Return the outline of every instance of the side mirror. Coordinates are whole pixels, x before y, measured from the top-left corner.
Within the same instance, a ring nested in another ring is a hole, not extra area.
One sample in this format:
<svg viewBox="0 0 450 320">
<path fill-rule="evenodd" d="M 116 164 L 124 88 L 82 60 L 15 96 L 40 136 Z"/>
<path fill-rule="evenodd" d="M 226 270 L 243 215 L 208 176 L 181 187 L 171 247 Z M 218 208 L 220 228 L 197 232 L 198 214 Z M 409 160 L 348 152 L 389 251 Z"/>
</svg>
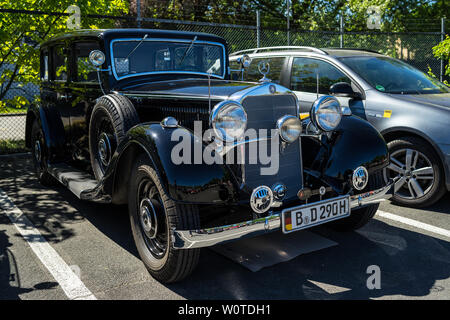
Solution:
<svg viewBox="0 0 450 320">
<path fill-rule="evenodd" d="M 90 52 L 89 57 L 90 62 L 96 67 L 99 68 L 105 61 L 105 55 L 102 51 L 98 50 L 94 50 Z"/>
<path fill-rule="evenodd" d="M 340 97 L 361 98 L 361 94 L 359 92 L 355 92 L 350 84 L 345 82 L 339 82 L 332 85 L 331 86 L 329 90 L 331 95 L 338 97 Z"/>
</svg>

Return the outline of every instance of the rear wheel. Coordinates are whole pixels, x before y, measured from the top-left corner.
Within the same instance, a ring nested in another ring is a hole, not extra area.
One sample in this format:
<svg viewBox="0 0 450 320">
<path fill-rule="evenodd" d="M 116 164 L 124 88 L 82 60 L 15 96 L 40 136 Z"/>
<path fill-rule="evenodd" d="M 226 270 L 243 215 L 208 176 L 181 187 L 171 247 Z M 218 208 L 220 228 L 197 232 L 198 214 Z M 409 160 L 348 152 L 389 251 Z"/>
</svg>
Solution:
<svg viewBox="0 0 450 320">
<path fill-rule="evenodd" d="M 431 147 L 424 140 L 414 137 L 402 137 L 388 143 L 390 155 L 390 164 L 384 171 L 384 178 L 387 182 L 390 178 L 397 177 L 399 178 L 395 185 L 395 193 L 392 200 L 398 204 L 418 207 L 422 207 L 431 205 L 440 199 L 446 191 L 444 184 L 444 172 L 439 158 Z"/>
<path fill-rule="evenodd" d="M 161 282 L 168 283 L 180 281 L 194 271 L 199 259 L 200 249 L 174 249 L 170 232 L 173 228 L 183 230 L 199 229 L 199 222 L 198 207 L 193 205 L 182 205 L 174 203 L 165 192 L 157 175 L 146 156 L 140 156 L 133 167 L 129 188 L 129 212 L 133 236 L 140 256 L 146 267 L 152 276 Z"/>
<path fill-rule="evenodd" d="M 138 114 L 130 101 L 125 97 L 115 94 L 110 94 L 99 99 L 94 108 L 90 119 L 89 132 L 89 142 L 91 163 L 93 172 L 97 180 L 101 180 L 103 177 L 117 147 L 123 140 L 128 130 L 139 122 Z"/>
<path fill-rule="evenodd" d="M 48 159 L 48 150 L 45 143 L 44 136 L 43 132 L 37 120 L 35 120 L 32 126 L 31 137 L 31 149 L 33 161 L 34 166 L 37 177 L 40 183 L 45 186 L 51 186 L 55 181 L 53 177 L 49 174 L 48 169 L 47 163 Z"/>
</svg>

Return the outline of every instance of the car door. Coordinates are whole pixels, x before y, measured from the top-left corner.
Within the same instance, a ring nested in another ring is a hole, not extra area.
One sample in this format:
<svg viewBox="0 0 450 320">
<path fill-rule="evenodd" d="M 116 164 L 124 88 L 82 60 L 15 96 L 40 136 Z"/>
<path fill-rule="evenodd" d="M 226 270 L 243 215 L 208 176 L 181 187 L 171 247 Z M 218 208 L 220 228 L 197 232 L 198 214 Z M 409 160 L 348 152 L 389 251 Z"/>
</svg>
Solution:
<svg viewBox="0 0 450 320">
<path fill-rule="evenodd" d="M 301 113 L 309 112 L 315 100 L 320 96 L 329 94 L 329 90 L 331 85 L 338 82 L 346 82 L 350 84 L 351 80 L 341 71 L 329 62 L 323 60 L 307 57 L 294 57 L 292 63 L 290 84 L 290 88 L 297 96 L 299 101 Z M 350 98 L 344 97 L 337 97 L 337 98 L 343 107 L 349 107 L 349 102 Z"/>
<path fill-rule="evenodd" d="M 75 160 L 79 160 L 86 165 L 90 164 L 89 142 L 88 135 L 89 121 L 89 117 L 96 99 L 102 95 L 100 86 L 98 81 L 98 77 L 96 69 L 91 63 L 89 59 L 89 55 L 91 51 L 100 49 L 99 42 L 92 40 L 82 40 L 72 43 L 71 48 L 72 55 L 71 60 L 73 64 L 71 76 L 71 83 L 68 89 L 70 93 L 69 101 L 71 108 L 70 112 L 71 134 L 71 141 L 73 146 L 74 156 Z"/>
<path fill-rule="evenodd" d="M 51 107 L 54 114 L 56 114 L 59 119 L 59 124 L 64 128 L 60 131 L 64 132 L 64 138 L 65 150 L 72 150 L 70 142 L 71 131 L 70 124 L 70 106 L 68 103 L 68 85 L 69 77 L 68 79 L 69 71 L 68 50 L 66 42 L 59 42 L 51 47 L 50 53 L 51 57 L 50 62 L 51 66 L 50 71 L 50 80 L 48 84 L 44 86 L 42 91 L 43 97 L 47 102 L 49 107 Z M 66 152 L 67 156 L 71 154 L 70 152 Z"/>
</svg>

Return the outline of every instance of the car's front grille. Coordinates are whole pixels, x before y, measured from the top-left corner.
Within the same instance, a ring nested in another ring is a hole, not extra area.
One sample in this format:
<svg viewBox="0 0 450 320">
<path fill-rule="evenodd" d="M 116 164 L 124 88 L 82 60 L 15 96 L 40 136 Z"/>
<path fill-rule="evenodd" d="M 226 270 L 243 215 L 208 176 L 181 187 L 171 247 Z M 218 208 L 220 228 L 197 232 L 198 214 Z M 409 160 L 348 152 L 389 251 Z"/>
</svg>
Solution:
<svg viewBox="0 0 450 320">
<path fill-rule="evenodd" d="M 285 115 L 291 115 L 296 116 L 297 112 L 296 99 L 291 95 L 278 95 L 249 96 L 243 100 L 242 104 L 247 113 L 248 123 L 247 128 L 260 129 L 275 129 L 277 120 Z"/>
<path fill-rule="evenodd" d="M 283 150 L 277 148 L 272 151 L 270 145 L 270 141 L 264 142 L 258 142 L 259 147 L 265 148 L 268 143 L 268 149 L 267 153 L 272 157 L 271 152 L 278 152 L 278 170 L 275 174 L 267 175 L 262 174 L 262 169 L 270 167 L 270 164 L 261 164 L 261 158 L 258 153 L 256 160 L 258 164 L 249 164 L 249 153 L 252 148 L 251 143 L 245 145 L 246 158 L 243 167 L 244 182 L 249 191 L 257 187 L 263 185 L 271 187 L 276 183 L 283 183 L 287 188 L 286 200 L 295 198 L 299 189 L 303 187 L 302 165 L 301 158 L 301 145 L 300 140 L 290 144 L 286 144 Z M 247 113 L 248 121 L 247 129 L 251 128 L 256 130 L 263 129 L 275 129 L 277 120 L 285 115 L 297 115 L 297 107 L 295 98 L 290 95 L 271 95 L 269 96 L 254 96 L 245 98 L 242 104 Z"/>
</svg>

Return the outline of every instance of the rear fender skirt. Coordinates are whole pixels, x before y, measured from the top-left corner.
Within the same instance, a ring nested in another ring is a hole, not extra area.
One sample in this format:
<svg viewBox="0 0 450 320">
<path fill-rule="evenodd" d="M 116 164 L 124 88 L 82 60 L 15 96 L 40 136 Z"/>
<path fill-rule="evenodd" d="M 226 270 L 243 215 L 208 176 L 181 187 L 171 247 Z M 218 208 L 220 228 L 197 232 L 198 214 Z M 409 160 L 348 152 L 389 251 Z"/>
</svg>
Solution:
<svg viewBox="0 0 450 320">
<path fill-rule="evenodd" d="M 389 161 L 388 149 L 385 140 L 377 130 L 369 123 L 357 117 L 351 116 L 347 116 L 342 118 L 341 122 L 337 129 L 331 134 L 331 138 L 322 147 L 322 155 L 324 155 L 324 161 L 320 161 L 321 165 L 322 179 L 332 186 L 340 193 L 345 193 L 351 190 L 350 182 L 353 172 L 358 166 L 364 166 L 370 174 L 388 165 Z"/>
<path fill-rule="evenodd" d="M 27 113 L 25 134 L 27 147 L 31 147 L 31 132 L 33 123 L 36 118 L 42 130 L 44 135 L 46 145 L 49 151 L 49 162 L 58 162 L 62 160 L 66 157 L 67 151 L 65 147 L 66 142 L 64 128 L 59 116 L 56 112 L 37 104 L 32 104 L 29 108 Z"/>
<path fill-rule="evenodd" d="M 173 201 L 183 203 L 210 204 L 226 204 L 234 202 L 237 197 L 237 190 L 238 186 L 230 170 L 226 165 L 216 164 L 192 164 L 194 155 L 192 154 L 192 161 L 188 163 L 174 164 L 171 158 L 172 148 L 182 140 L 171 141 L 172 132 L 176 129 L 181 130 L 186 140 L 190 141 L 192 150 L 205 150 L 205 145 L 188 130 L 182 127 L 174 128 L 163 128 L 160 123 L 145 123 L 136 126 L 129 130 L 126 138 L 118 148 L 106 173 L 103 181 L 105 193 L 112 194 L 113 203 L 126 203 L 126 196 L 122 187 L 126 183 L 125 189 L 127 189 L 127 178 L 123 178 L 123 174 L 130 176 L 131 167 L 133 163 L 129 157 L 125 170 L 121 169 L 121 159 L 126 159 L 130 152 L 146 152 L 160 179 L 165 190 Z"/>
</svg>

